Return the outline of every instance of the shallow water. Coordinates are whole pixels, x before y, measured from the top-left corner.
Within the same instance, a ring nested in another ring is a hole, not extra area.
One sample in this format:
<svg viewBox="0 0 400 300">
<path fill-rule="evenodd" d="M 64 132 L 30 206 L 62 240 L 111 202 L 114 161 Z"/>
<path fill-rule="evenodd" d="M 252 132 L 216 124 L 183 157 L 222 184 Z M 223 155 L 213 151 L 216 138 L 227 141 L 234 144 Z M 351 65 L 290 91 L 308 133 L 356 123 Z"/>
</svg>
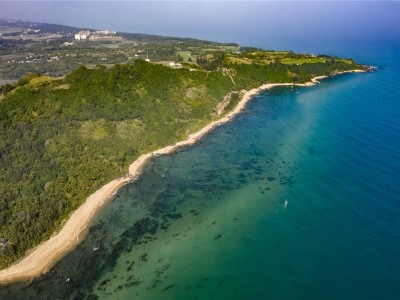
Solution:
<svg viewBox="0 0 400 300">
<path fill-rule="evenodd" d="M 245 110 L 230 123 L 220 126 L 193 147 L 182 149 L 171 155 L 155 158 L 147 165 L 138 181 L 124 187 L 93 221 L 87 238 L 45 275 L 28 283 L 17 283 L 0 289 L 0 299 L 108 299 L 397 299 L 400 292 L 400 254 L 400 186 L 400 94 L 398 88 L 400 77 L 400 62 L 396 53 L 390 52 L 383 57 L 377 53 L 357 58 L 382 67 L 374 74 L 350 74 L 323 81 L 319 86 L 311 88 L 274 88 L 254 97 Z"/>
</svg>

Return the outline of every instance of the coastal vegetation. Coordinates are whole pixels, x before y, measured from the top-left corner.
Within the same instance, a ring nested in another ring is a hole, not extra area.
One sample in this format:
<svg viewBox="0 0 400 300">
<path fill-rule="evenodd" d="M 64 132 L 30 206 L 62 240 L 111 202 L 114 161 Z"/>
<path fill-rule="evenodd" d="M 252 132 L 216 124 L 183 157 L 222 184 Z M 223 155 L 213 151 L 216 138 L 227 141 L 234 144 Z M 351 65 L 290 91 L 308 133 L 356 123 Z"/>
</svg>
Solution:
<svg viewBox="0 0 400 300">
<path fill-rule="evenodd" d="M 157 43 L 152 49 L 158 48 L 174 57 L 180 56 L 182 61 L 182 68 L 173 68 L 139 59 L 118 64 L 80 66 L 62 78 L 47 75 L 31 74 L 12 84 L 0 86 L 0 236 L 6 245 L 0 248 L 0 269 L 5 267 L 22 256 L 31 248 L 49 237 L 88 196 L 107 182 L 125 174 L 130 163 L 143 154 L 186 138 L 189 134 L 217 118 L 217 106 L 230 93 L 230 102 L 225 107 L 225 112 L 233 108 L 239 100 L 240 91 L 271 82 L 283 82 L 304 83 L 316 76 L 329 75 L 348 70 L 365 68 L 351 60 L 330 57 L 298 54 L 288 51 L 276 52 L 250 48 L 239 48 L 233 44 L 221 45 L 189 39 L 184 41 L 193 44 L 190 49 L 181 44 L 170 46 L 171 38 L 152 37 Z"/>
</svg>

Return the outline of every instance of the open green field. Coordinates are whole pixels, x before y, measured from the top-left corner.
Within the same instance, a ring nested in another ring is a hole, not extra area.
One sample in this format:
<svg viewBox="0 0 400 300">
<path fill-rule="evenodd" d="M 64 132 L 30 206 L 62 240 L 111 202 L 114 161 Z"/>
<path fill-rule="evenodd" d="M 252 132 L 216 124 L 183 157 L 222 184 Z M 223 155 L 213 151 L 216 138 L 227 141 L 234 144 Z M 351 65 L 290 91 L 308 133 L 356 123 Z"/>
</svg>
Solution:
<svg viewBox="0 0 400 300">
<path fill-rule="evenodd" d="M 203 52 L 214 51 L 223 51 L 230 52 L 239 50 L 239 47 L 237 46 L 222 45 L 218 46 L 214 46 L 211 48 L 203 48 L 202 50 Z"/>
<path fill-rule="evenodd" d="M 291 65 L 295 65 L 293 64 L 299 65 L 307 63 L 325 63 L 326 61 L 326 59 L 322 58 L 309 58 L 303 57 L 305 58 L 285 58 L 281 60 L 281 63 L 284 64 Z"/>
<path fill-rule="evenodd" d="M 254 52 L 249 53 L 254 56 L 274 57 L 278 57 L 287 56 L 289 53 L 289 51 L 256 51 Z"/>
<path fill-rule="evenodd" d="M 289 58 L 288 55 L 290 56 L 290 52 L 288 51 L 270 51 L 256 50 L 252 50 L 254 51 L 244 52 L 240 55 L 236 55 L 236 57 L 245 58 L 251 63 L 264 64 L 268 64 L 273 63 L 278 59 L 282 60 L 286 58 L 287 59 Z"/>
<path fill-rule="evenodd" d="M 337 58 L 334 60 L 348 64 L 352 64 L 352 61 L 348 59 Z"/>
<path fill-rule="evenodd" d="M 270 51 L 266 50 L 268 51 L 263 51 L 268 55 L 286 55 L 291 52 L 289 51 Z"/>
<path fill-rule="evenodd" d="M 50 82 L 55 80 L 57 79 L 49 76 L 39 76 L 41 77 L 32 78 L 29 83 L 28 86 L 34 86 Z"/>
<path fill-rule="evenodd" d="M 191 51 L 177 51 L 177 55 L 181 56 L 184 60 L 185 62 L 189 61 L 187 60 L 192 57 L 191 54 L 192 54 Z"/>
<path fill-rule="evenodd" d="M 251 64 L 252 62 L 253 61 L 242 58 L 230 56 L 231 57 L 227 57 L 227 61 L 228 59 L 229 63 L 238 64 Z"/>
</svg>

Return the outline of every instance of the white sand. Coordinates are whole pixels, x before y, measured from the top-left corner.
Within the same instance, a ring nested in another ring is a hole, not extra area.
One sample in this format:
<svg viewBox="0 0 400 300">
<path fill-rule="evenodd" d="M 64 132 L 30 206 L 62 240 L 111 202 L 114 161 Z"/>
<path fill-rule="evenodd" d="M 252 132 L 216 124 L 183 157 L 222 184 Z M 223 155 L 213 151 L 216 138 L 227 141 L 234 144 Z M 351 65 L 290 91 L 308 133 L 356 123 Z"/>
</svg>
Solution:
<svg viewBox="0 0 400 300">
<path fill-rule="evenodd" d="M 5 269 L 0 271 L 0 282 L 7 282 L 28 279 L 37 276 L 46 271 L 53 264 L 69 251 L 77 245 L 84 236 L 86 227 L 99 206 L 112 196 L 112 194 L 125 184 L 138 176 L 145 163 L 154 155 L 162 155 L 171 153 L 176 149 L 182 146 L 194 144 L 204 135 L 220 124 L 230 121 L 232 117 L 239 113 L 253 96 L 261 91 L 277 86 L 312 86 L 318 83 L 318 80 L 328 77 L 326 76 L 319 76 L 314 78 L 309 82 L 304 84 L 282 83 L 277 83 L 265 84 L 259 87 L 245 92 L 244 96 L 235 108 L 235 109 L 220 119 L 212 122 L 197 132 L 192 134 L 185 140 L 141 156 L 129 166 L 129 175 L 112 181 L 102 187 L 87 198 L 86 202 L 75 211 L 59 232 L 35 248 L 25 257 L 19 262 Z M 335 75 L 352 72 L 365 72 L 361 70 L 354 70 L 333 74 Z"/>
</svg>

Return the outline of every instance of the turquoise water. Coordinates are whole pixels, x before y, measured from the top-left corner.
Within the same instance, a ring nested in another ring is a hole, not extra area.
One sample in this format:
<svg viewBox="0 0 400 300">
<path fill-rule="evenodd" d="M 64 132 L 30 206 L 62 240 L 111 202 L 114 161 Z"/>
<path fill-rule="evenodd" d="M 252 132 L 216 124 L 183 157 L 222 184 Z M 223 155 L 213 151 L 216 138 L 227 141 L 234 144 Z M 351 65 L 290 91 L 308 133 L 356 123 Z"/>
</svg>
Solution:
<svg viewBox="0 0 400 300">
<path fill-rule="evenodd" d="M 182 149 L 172 155 L 155 158 L 147 165 L 139 181 L 124 187 L 93 221 L 87 238 L 45 275 L 28 283 L 17 283 L 0 289 L 0 299 L 134 299 L 400 299 L 400 293 L 400 175 L 400 52 L 398 47 L 385 51 L 374 49 L 355 58 L 360 61 L 380 67 L 376 73 L 350 74 L 327 80 L 312 88 L 276 88 L 255 96 L 243 112 L 231 122 L 219 127 L 193 147 Z"/>
</svg>

